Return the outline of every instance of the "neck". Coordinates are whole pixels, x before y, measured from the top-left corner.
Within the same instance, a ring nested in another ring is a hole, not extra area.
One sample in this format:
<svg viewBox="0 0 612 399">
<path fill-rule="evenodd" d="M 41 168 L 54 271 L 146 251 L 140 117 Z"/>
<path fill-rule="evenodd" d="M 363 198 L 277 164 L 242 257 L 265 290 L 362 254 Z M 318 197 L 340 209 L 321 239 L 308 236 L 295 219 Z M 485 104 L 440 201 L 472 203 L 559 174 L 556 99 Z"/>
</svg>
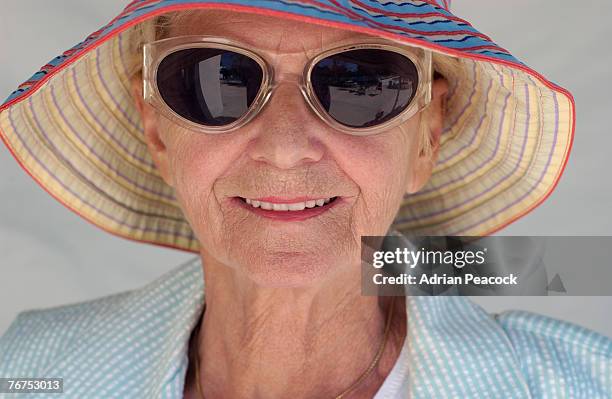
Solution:
<svg viewBox="0 0 612 399">
<path fill-rule="evenodd" d="M 351 393 L 352 397 L 373 397 L 395 363 L 403 344 L 406 331 L 405 297 L 396 298 L 394 308 L 390 309 L 391 297 L 361 296 L 360 276 L 354 269 L 339 273 L 324 283 L 306 288 L 270 288 L 257 285 L 236 270 L 203 256 L 206 274 L 205 283 L 206 308 L 202 318 L 198 342 L 200 365 L 199 379 L 206 398 L 224 397 L 241 398 L 258 398 L 281 397 L 304 398 L 309 397 L 334 398 L 352 385 L 371 364 L 383 341 L 387 312 L 393 311 L 393 320 L 382 357 L 373 372 Z"/>
</svg>

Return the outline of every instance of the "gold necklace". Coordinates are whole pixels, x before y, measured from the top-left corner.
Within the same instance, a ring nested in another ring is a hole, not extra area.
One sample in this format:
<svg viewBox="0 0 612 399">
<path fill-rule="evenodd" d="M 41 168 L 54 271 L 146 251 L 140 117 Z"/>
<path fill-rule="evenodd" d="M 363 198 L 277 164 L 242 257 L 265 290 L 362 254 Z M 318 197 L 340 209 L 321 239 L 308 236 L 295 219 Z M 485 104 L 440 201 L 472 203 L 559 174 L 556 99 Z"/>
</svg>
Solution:
<svg viewBox="0 0 612 399">
<path fill-rule="evenodd" d="M 369 366 L 355 382 L 350 387 L 334 398 L 335 399 L 342 399 L 361 384 L 373 371 L 380 360 L 384 352 L 390 329 L 393 312 L 393 307 L 395 299 L 395 296 L 393 296 L 390 303 L 386 321 L 385 329 L 382 343 L 373 360 Z M 201 399 L 205 399 L 201 386 L 200 378 L 199 357 L 198 343 L 200 326 L 201 324 L 201 318 L 195 330 L 195 339 L 196 343 L 195 348 L 195 375 L 197 392 Z M 204 309 L 205 311 L 205 304 Z"/>
</svg>

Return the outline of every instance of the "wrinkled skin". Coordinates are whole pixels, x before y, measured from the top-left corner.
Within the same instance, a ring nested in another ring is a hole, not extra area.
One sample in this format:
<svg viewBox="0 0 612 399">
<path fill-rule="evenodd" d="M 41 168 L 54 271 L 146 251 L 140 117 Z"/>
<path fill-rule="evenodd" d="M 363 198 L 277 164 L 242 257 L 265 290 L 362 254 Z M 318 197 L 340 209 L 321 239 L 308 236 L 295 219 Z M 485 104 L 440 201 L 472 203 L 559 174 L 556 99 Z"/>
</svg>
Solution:
<svg viewBox="0 0 612 399">
<path fill-rule="evenodd" d="M 442 128 L 446 80 L 436 79 L 430 108 L 412 117 L 402 129 L 396 128 L 368 137 L 351 136 L 330 128 L 309 109 L 294 82 L 307 60 L 321 48 L 340 40 L 363 40 L 367 35 L 298 22 L 237 13 L 218 12 L 214 15 L 198 13 L 182 20 L 170 30 L 170 35 L 205 34 L 228 37 L 248 43 L 270 59 L 281 84 L 260 114 L 243 128 L 228 134 L 208 135 L 187 130 L 161 116 L 141 99 L 142 82 L 134 78 L 133 94 L 143 120 L 148 147 L 163 179 L 175 189 L 179 203 L 200 242 L 205 276 L 206 310 L 202 317 L 202 330 L 197 338 L 201 365 L 200 376 L 206 397 L 258 398 L 283 397 L 299 398 L 333 397 L 351 385 L 369 365 L 381 341 L 389 299 L 360 295 L 360 235 L 384 235 L 394 219 L 404 194 L 418 191 L 430 178 Z M 273 196 L 287 198 L 306 196 L 318 198 L 341 196 L 338 204 L 317 217 L 291 222 L 267 219 L 235 204 L 236 196 L 251 198 Z M 351 397 L 371 398 L 389 373 L 398 356 L 406 335 L 406 312 L 403 298 L 391 311 L 396 315 L 385 350 L 375 371 Z M 419 127 L 425 117 L 434 151 L 429 155 L 420 154 Z M 185 398 L 196 397 L 193 380 L 185 384 Z"/>
</svg>

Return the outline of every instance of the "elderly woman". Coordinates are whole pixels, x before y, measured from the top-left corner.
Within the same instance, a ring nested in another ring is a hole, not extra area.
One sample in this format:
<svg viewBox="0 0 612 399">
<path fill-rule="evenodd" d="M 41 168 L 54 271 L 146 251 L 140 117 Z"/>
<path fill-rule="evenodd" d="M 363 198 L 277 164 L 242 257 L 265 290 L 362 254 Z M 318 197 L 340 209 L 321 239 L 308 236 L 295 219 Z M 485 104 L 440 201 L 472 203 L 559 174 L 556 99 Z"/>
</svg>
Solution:
<svg viewBox="0 0 612 399">
<path fill-rule="evenodd" d="M 361 236 L 406 234 L 489 235 L 540 204 L 556 184 L 568 154 L 573 133 L 573 101 L 570 94 L 527 67 L 448 10 L 446 1 L 371 2 L 201 1 L 133 1 L 119 17 L 47 65 L 16 91 L 0 109 L 0 132 L 9 149 L 37 182 L 66 206 L 107 231 L 127 238 L 199 253 L 199 257 L 142 288 L 81 303 L 21 312 L 0 342 L 0 377 L 63 377 L 63 398 L 440 398 L 612 397 L 612 343 L 606 338 L 573 325 L 525 312 L 509 312 L 492 317 L 462 297 L 365 296 L 361 294 Z"/>
</svg>

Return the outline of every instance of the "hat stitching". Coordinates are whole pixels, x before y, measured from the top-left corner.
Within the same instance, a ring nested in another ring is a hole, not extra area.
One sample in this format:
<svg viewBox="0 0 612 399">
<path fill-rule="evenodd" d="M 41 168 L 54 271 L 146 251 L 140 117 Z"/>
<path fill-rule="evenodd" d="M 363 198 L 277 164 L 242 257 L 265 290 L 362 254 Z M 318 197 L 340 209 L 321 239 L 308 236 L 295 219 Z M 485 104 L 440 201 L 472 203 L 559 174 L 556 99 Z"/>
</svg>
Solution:
<svg viewBox="0 0 612 399">
<path fill-rule="evenodd" d="M 140 143 L 147 144 L 142 134 L 142 127 L 140 123 L 140 118 L 135 119 L 136 114 L 130 116 L 125 109 L 125 104 L 120 104 L 115 97 L 111 95 L 110 85 L 104 75 L 104 71 L 101 66 L 100 61 L 100 51 L 101 47 L 97 47 L 95 55 L 95 69 L 95 76 L 97 76 L 104 91 L 109 94 L 108 98 L 123 117 L 122 123 L 124 127 L 132 132 L 131 135 Z M 131 97 L 131 88 L 128 81 L 123 77 L 128 78 L 127 71 L 125 75 L 118 71 L 116 60 L 115 51 L 116 46 L 111 46 L 113 47 L 109 52 L 109 56 L 110 60 L 107 63 L 114 73 L 115 76 L 119 78 L 118 82 L 126 97 Z M 89 68 L 93 71 L 94 68 L 90 65 Z M 122 53 L 118 57 L 123 58 Z M 90 63 L 94 63 L 92 59 Z M 131 126 L 129 128 L 126 124 Z"/>
<path fill-rule="evenodd" d="M 527 68 L 522 68 L 518 65 L 509 64 L 500 59 L 496 59 L 492 61 L 499 65 L 508 65 L 524 71 L 532 75 L 536 78 L 541 80 L 544 85 L 553 90 L 557 90 L 561 93 L 566 95 L 567 99 L 570 104 L 564 104 L 564 106 L 568 106 L 572 114 L 572 118 L 568 119 L 568 123 L 571 122 L 572 127 L 569 138 L 570 145 L 565 148 L 571 148 L 571 143 L 573 139 L 573 135 L 572 134 L 574 121 L 573 114 L 575 111 L 573 107 L 573 100 L 570 94 L 565 90 L 557 86 L 553 83 L 545 80 L 542 76 Z M 473 57 L 464 53 L 463 55 L 458 53 L 454 54 L 451 48 L 443 49 L 447 55 L 458 55 L 464 57 L 468 57 L 473 59 L 482 60 L 489 59 L 487 58 Z M 557 154 L 553 154 L 549 154 L 549 159 L 553 156 L 557 157 Z M 567 160 L 563 163 L 562 167 L 564 167 Z M 337 23 L 338 27 L 343 24 Z M 380 35 L 385 36 L 391 37 L 391 35 Z M 6 104 L 1 108 L 4 108 L 8 105 Z M 554 184 L 555 186 L 558 182 L 558 179 Z M 530 79 L 532 77 L 528 76 L 526 77 Z M 279 11 L 278 14 L 283 15 Z M 269 12 L 270 15 L 274 13 Z M 308 19 L 304 17 L 303 20 Z M 556 174 L 560 176 L 560 173 Z M 5 141 L 7 140 L 3 137 Z"/>
<path fill-rule="evenodd" d="M 520 202 L 532 192 L 537 187 L 544 176 L 552 157 L 553 152 L 549 153 L 549 154 L 546 166 L 541 172 L 539 177 L 536 182 L 536 185 L 532 186 L 528 191 L 517 198 L 511 202 L 482 220 L 483 222 L 492 218 L 496 216 L 500 213 L 517 204 Z M 553 141 L 553 147 L 556 142 L 558 131 L 558 115 L 558 104 L 557 99 L 555 94 L 555 127 L 556 125 Z M 481 221 L 467 226 L 461 230 L 456 232 L 458 234 L 470 229 Z M 528 169 L 532 169 L 535 162 L 532 162 Z M 540 139 L 537 145 L 538 149 L 541 141 Z"/>
<path fill-rule="evenodd" d="M 118 180 L 114 180 L 128 192 L 132 193 L 130 197 L 137 196 L 148 202 L 161 203 L 171 206 L 176 206 L 174 196 L 163 192 L 156 191 L 150 187 L 144 186 L 137 181 L 139 179 L 130 179 L 122 170 L 125 166 L 125 159 L 120 159 L 124 163 L 123 167 L 115 166 L 116 162 L 110 162 L 100 155 L 92 143 L 87 143 L 76 127 L 71 123 L 69 118 L 65 115 L 65 111 L 60 107 L 53 86 L 49 89 L 53 104 L 58 111 L 58 114 L 61 119 L 61 125 L 65 125 L 72 134 L 65 136 L 82 155 L 79 159 L 89 162 L 101 176 L 106 176 L 104 170 L 112 171 L 112 175 L 121 178 Z M 99 136 L 96 129 L 92 127 L 91 131 L 93 136 Z M 143 173 L 142 177 L 149 178 L 154 177 L 147 173 Z M 74 101 L 74 97 L 67 95 L 69 101 Z M 101 168 L 100 163 L 105 166 Z M 93 157 L 87 155 L 89 154 L 93 155 Z M 85 124 L 89 124 L 86 120 Z M 77 142 L 73 139 L 76 138 Z"/>
<path fill-rule="evenodd" d="M 125 208 L 133 213 L 140 214 L 146 216 L 157 217 L 182 222 L 183 218 L 172 217 L 168 215 L 160 214 L 137 209 L 130 205 L 117 199 L 101 189 L 104 185 L 97 184 L 96 182 L 82 173 L 83 168 L 79 168 L 72 160 L 72 157 L 66 157 L 60 148 L 60 143 L 55 143 L 41 126 L 40 116 L 33 105 L 33 101 L 34 97 L 30 97 L 28 103 L 32 119 L 37 128 L 37 132 L 44 136 L 45 141 L 58 160 L 73 174 L 79 177 L 81 182 L 88 185 L 91 189 L 114 204 L 119 205 L 119 209 Z M 63 111 L 57 107 L 44 107 L 48 120 L 56 125 L 61 124 L 57 117 L 62 115 Z M 111 181 L 111 177 L 105 174 L 101 174 L 96 177 Z M 85 156 L 78 158 L 90 163 L 91 159 Z M 43 98 L 39 100 L 49 103 L 50 98 Z M 75 144 L 67 135 L 66 137 L 71 143 L 73 148 Z M 54 96 L 51 89 L 47 96 Z M 53 109 L 58 115 L 49 114 Z M 78 148 L 75 148 L 71 151 L 79 152 Z M 113 187 L 112 184 L 108 187 Z"/>
</svg>

